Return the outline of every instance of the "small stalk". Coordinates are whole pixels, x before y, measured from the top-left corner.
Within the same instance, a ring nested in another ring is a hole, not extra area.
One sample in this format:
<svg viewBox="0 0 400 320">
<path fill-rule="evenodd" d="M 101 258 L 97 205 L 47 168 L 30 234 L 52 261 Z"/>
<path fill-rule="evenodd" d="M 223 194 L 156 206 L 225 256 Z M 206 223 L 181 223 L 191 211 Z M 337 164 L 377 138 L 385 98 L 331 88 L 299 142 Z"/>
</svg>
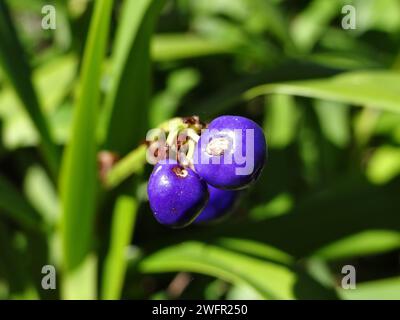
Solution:
<svg viewBox="0 0 400 320">
<path fill-rule="evenodd" d="M 145 145 L 140 145 L 139 147 L 132 151 L 122 159 L 115 164 L 109 171 L 106 175 L 105 180 L 105 186 L 110 189 L 115 187 L 127 178 L 133 174 L 141 172 L 143 170 L 146 160 L 146 151 L 147 149 Z"/>
<path fill-rule="evenodd" d="M 186 157 L 188 159 L 189 165 L 191 165 L 193 161 L 193 157 L 196 145 L 196 142 L 192 140 L 189 140 L 188 143 L 188 151 Z"/>
<path fill-rule="evenodd" d="M 143 170 L 146 160 L 146 155 L 147 147 L 143 144 L 138 147 L 129 153 L 123 158 L 117 162 L 109 170 L 105 175 L 104 184 L 106 188 L 111 189 L 115 187 L 134 173 L 139 173 Z M 171 156 L 171 151 L 177 154 L 179 150 L 176 143 L 179 133 L 185 131 L 185 133 L 189 139 L 187 142 L 187 151 L 185 163 L 182 163 L 183 166 L 192 166 L 192 161 L 195 147 L 200 137 L 195 129 L 193 125 L 184 122 L 182 118 L 174 118 L 161 124 L 158 128 L 169 134 L 168 135 L 166 141 L 167 146 L 170 150 L 169 155 Z"/>
</svg>

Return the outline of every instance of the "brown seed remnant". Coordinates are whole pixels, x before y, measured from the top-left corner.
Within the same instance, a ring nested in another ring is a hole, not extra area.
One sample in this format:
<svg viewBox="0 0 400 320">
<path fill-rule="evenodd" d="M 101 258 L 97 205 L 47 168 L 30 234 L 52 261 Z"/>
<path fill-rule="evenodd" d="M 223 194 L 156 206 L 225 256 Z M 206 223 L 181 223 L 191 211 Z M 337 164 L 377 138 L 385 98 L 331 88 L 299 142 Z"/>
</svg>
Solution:
<svg viewBox="0 0 400 320">
<path fill-rule="evenodd" d="M 183 117 L 182 119 L 183 123 L 190 125 L 192 125 L 199 124 L 200 122 L 199 117 L 197 116 L 192 116 L 188 117 Z"/>
<path fill-rule="evenodd" d="M 172 169 L 175 174 L 179 177 L 184 178 L 188 176 L 188 171 L 186 169 L 179 166 L 177 166 Z"/>
<path fill-rule="evenodd" d="M 197 131 L 199 131 L 204 128 L 206 128 L 206 124 L 200 120 L 199 116 L 194 115 L 194 116 L 187 117 L 183 117 L 182 119 L 183 123 L 188 125 Z"/>
</svg>

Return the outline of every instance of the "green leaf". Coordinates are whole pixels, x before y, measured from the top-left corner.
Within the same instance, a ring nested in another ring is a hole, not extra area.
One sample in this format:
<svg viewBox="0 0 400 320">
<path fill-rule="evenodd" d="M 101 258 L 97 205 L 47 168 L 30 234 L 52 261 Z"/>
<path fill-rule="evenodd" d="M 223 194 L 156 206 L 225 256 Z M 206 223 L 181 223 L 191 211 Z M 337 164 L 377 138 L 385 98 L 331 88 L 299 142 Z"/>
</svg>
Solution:
<svg viewBox="0 0 400 320">
<path fill-rule="evenodd" d="M 62 285 L 62 299 L 87 300 L 92 300 L 96 299 L 97 295 L 97 272 L 98 268 L 97 263 L 97 255 L 90 253 L 85 258 L 78 267 L 68 272 L 64 277 Z"/>
<path fill-rule="evenodd" d="M 322 247 L 316 251 L 313 255 L 326 260 L 331 260 L 358 257 L 368 255 L 376 254 L 393 250 L 400 248 L 400 233 L 398 232 L 387 230 L 368 230 L 352 235 L 351 235 Z"/>
<path fill-rule="evenodd" d="M 320 189 L 296 201 L 292 209 L 289 213 L 261 221 L 226 221 L 223 225 L 213 228 L 208 228 L 206 233 L 201 229 L 183 230 L 181 235 L 174 233 L 170 235 L 163 234 L 158 240 L 164 244 L 173 244 L 181 242 L 188 238 L 202 240 L 208 242 L 215 238 L 226 237 L 243 238 L 271 245 L 299 259 L 310 256 L 319 249 L 349 236 L 357 234 L 366 230 L 399 231 L 400 227 L 400 219 L 397 218 L 400 211 L 400 204 L 397 200 L 398 198 L 399 182 L 382 186 L 374 186 L 359 177 L 350 178 L 346 177 L 327 188 Z M 146 240 L 150 243 L 157 242 L 153 235 Z M 383 252 L 391 248 L 382 246 Z"/>
<path fill-rule="evenodd" d="M 19 42 L 18 37 L 5 2 L 1 0 L 0 5 L 0 62 L 3 68 L 20 99 L 23 103 L 33 123 L 40 134 L 41 138 L 43 152 L 48 165 L 55 178 L 57 176 L 59 161 L 59 155 L 49 129 L 48 123 L 44 116 L 31 80 L 31 70 L 29 65 L 25 58 L 25 54 L 21 45 Z"/>
<path fill-rule="evenodd" d="M 251 218 L 258 220 L 263 220 L 268 218 L 275 217 L 289 213 L 292 208 L 293 208 L 294 202 L 293 196 L 290 193 L 282 192 L 268 202 L 264 204 L 255 206 L 251 209 L 250 214 Z"/>
<path fill-rule="evenodd" d="M 38 299 L 38 293 L 35 288 L 32 275 L 29 269 L 32 262 L 31 252 L 29 252 L 29 243 L 30 239 L 23 233 L 15 231 L 11 226 L 4 224 L 0 220 L 0 241 L 1 263 L 4 269 L 3 271 L 8 283 L 9 299 L 28 299 L 26 300 L 34 299 Z"/>
<path fill-rule="evenodd" d="M 65 139 L 58 138 L 63 123 L 59 122 L 60 104 L 70 91 L 75 77 L 77 63 L 77 59 L 75 55 L 63 55 L 49 61 L 37 67 L 33 73 L 33 82 L 38 94 L 44 113 L 50 122 L 51 128 L 57 143 L 64 143 Z M 32 124 L 30 120 L 17 96 L 10 86 L 5 86 L 0 93 L 0 117 L 4 120 L 3 139 L 3 143 L 8 149 L 12 149 L 20 147 L 35 146 L 39 143 L 40 138 L 36 129 Z"/>
<path fill-rule="evenodd" d="M 292 291 L 296 278 L 294 273 L 287 268 L 280 265 L 253 258 L 240 254 L 212 245 L 203 244 L 198 242 L 187 242 L 164 249 L 145 258 L 139 263 L 139 270 L 146 273 L 173 272 L 183 271 L 196 272 L 213 276 L 238 285 L 242 284 L 250 286 L 256 290 L 265 298 L 272 298 L 291 299 L 294 297 Z"/>
<path fill-rule="evenodd" d="M 356 0 L 354 5 L 357 9 L 357 32 L 362 33 L 368 30 L 372 29 L 379 30 L 390 33 L 391 32 L 395 32 L 400 30 L 400 3 L 396 0 L 376 0 L 370 1 Z"/>
<path fill-rule="evenodd" d="M 252 9 L 249 16 L 245 18 L 245 22 L 250 30 L 269 31 L 274 34 L 284 43 L 285 49 L 292 50 L 294 45 L 290 33 L 289 26 L 289 18 L 284 14 L 285 12 L 279 7 L 278 3 L 274 3 L 271 1 L 257 0 L 259 1 L 247 1 L 248 4 Z"/>
<path fill-rule="evenodd" d="M 5 215 L 7 217 L 20 224 L 21 226 L 29 228 L 33 230 L 44 230 L 41 217 L 36 211 L 26 200 L 11 183 L 2 176 L 0 176 L 0 216 Z"/>
<path fill-rule="evenodd" d="M 150 101 L 151 66 L 150 61 L 150 40 L 156 19 L 165 1 L 143 0 L 126 0 L 121 11 L 122 15 L 113 47 L 111 73 L 111 87 L 106 98 L 105 109 L 99 130 L 100 140 L 105 140 L 105 148 L 123 154 L 128 152 L 144 137 L 149 125 L 148 112 Z"/>
<path fill-rule="evenodd" d="M 336 281 L 335 276 L 331 271 L 329 267 L 328 262 L 322 259 L 315 257 L 310 257 L 312 258 L 307 258 L 307 260 L 305 260 L 305 266 L 309 273 L 323 285 L 327 287 L 332 287 L 336 286 Z"/>
<path fill-rule="evenodd" d="M 113 1 L 109 0 L 96 1 L 92 18 L 83 58 L 80 82 L 80 87 L 74 111 L 72 129 L 70 140 L 64 153 L 60 184 L 61 202 L 61 233 L 64 269 L 68 272 L 78 267 L 86 257 L 92 245 L 92 231 L 95 208 L 95 197 L 97 185 L 96 134 L 97 117 L 99 108 L 101 67 L 99 68 L 103 61 L 105 53 Z"/>
<path fill-rule="evenodd" d="M 400 300 L 400 277 L 393 277 L 395 278 L 390 278 L 372 281 L 357 284 L 356 289 L 350 290 L 345 290 L 343 289 L 339 291 L 340 295 L 345 299 L 352 300 Z"/>
<path fill-rule="evenodd" d="M 184 69 L 180 69 L 171 73 L 168 78 L 167 83 L 167 88 L 159 94 L 154 97 L 149 113 L 150 121 L 150 125 L 152 128 L 157 126 L 171 118 L 172 118 L 179 106 L 181 100 L 185 94 L 198 84 L 200 76 L 196 69 L 186 68 Z"/>
<path fill-rule="evenodd" d="M 347 53 L 343 53 L 339 52 L 332 53 L 318 53 L 310 55 L 310 61 L 333 68 L 344 69 L 348 70 L 355 69 L 362 69 L 382 67 L 382 64 L 373 59 L 369 59 L 365 57 L 356 56 L 355 54 L 351 55 Z"/>
<path fill-rule="evenodd" d="M 288 95 L 273 94 L 267 101 L 264 125 L 264 129 L 267 134 L 268 147 L 279 149 L 287 147 L 293 141 L 297 134 L 297 126 L 299 117 L 299 113 L 293 97 Z"/>
<path fill-rule="evenodd" d="M 338 147 L 343 148 L 349 143 L 350 139 L 350 127 L 349 108 L 345 104 L 331 101 L 321 100 L 318 99 L 314 101 L 314 108 L 316 112 L 319 122 L 322 131 L 325 137 L 331 142 Z"/>
<path fill-rule="evenodd" d="M 314 80 L 294 81 L 268 84 L 256 87 L 248 91 L 243 95 L 247 100 L 263 94 L 277 93 L 329 100 L 351 104 L 360 105 L 383 110 L 400 113 L 400 73 L 391 71 L 358 71 L 354 72 L 344 73 L 330 78 Z"/>
<path fill-rule="evenodd" d="M 266 259 L 270 261 L 279 263 L 287 265 L 292 265 L 294 261 L 293 257 L 282 251 L 274 247 L 267 244 L 254 241 L 246 239 L 230 238 L 221 238 L 216 240 L 216 244 L 220 245 L 220 246 L 231 250 L 261 258 Z"/>
<path fill-rule="evenodd" d="M 146 154 L 147 148 L 145 145 L 141 145 L 129 153 L 123 158 L 114 165 L 108 172 L 106 178 L 105 185 L 109 188 L 115 187 L 130 176 L 135 173 L 141 173 L 146 163 Z"/>
<path fill-rule="evenodd" d="M 111 235 L 110 246 L 104 264 L 102 287 L 102 299 L 119 299 L 122 291 L 127 263 L 126 255 L 128 247 L 130 243 L 131 236 L 134 229 L 138 206 L 137 200 L 131 196 L 126 196 L 122 195 L 117 198 L 113 214 L 111 230 Z"/>
<path fill-rule="evenodd" d="M 263 297 L 255 290 L 251 287 L 247 285 L 243 284 L 238 284 L 240 285 L 233 285 L 232 287 L 227 294 L 226 297 L 227 300 L 262 300 Z M 219 299 L 221 299 L 220 296 Z"/>
<path fill-rule="evenodd" d="M 338 73 L 337 71 L 311 63 L 301 63 L 294 61 L 290 61 L 281 64 L 267 72 L 261 72 L 253 74 L 250 76 L 243 76 L 236 80 L 224 83 L 223 88 L 217 90 L 211 93 L 195 104 L 183 108 L 182 112 L 189 114 L 198 114 L 211 118 L 225 112 L 239 103 L 243 97 L 243 93 L 252 88 L 260 85 L 264 83 L 269 83 L 285 81 L 297 79 L 306 79 L 326 77 Z M 245 94 L 244 98 L 253 98 L 249 96 Z M 263 94 L 263 92 L 259 92 L 257 95 Z"/>
<path fill-rule="evenodd" d="M 388 182 L 393 179 L 400 174 L 400 148 L 387 145 L 385 145 L 376 149 L 372 155 L 368 163 L 366 171 L 367 176 L 370 181 L 376 184 L 384 184 Z"/>
<path fill-rule="evenodd" d="M 307 8 L 300 13 L 295 19 L 291 27 L 293 39 L 298 48 L 304 51 L 310 51 L 312 48 L 326 29 L 326 27 L 333 18 L 340 13 L 340 6 L 342 1 L 338 0 L 324 1 L 314 0 L 309 4 Z"/>
<path fill-rule="evenodd" d="M 363 109 L 354 119 L 354 137 L 359 147 L 366 146 L 374 134 L 382 114 L 381 110 L 369 109 Z M 383 112 L 396 119 L 400 114 L 394 114 L 390 112 Z"/>
<path fill-rule="evenodd" d="M 155 36 L 151 44 L 151 54 L 154 60 L 159 61 L 167 61 L 183 59 L 220 54 L 232 53 L 235 48 L 235 46 L 227 42 L 221 42 L 202 36 L 194 34 L 181 34 L 160 34 Z"/>
<path fill-rule="evenodd" d="M 59 202 L 56 191 L 48 176 L 43 168 L 39 166 L 34 165 L 28 169 L 25 176 L 24 185 L 24 191 L 27 197 L 32 205 L 41 215 L 44 221 L 49 225 L 55 226 L 58 221 L 59 217 Z"/>
</svg>

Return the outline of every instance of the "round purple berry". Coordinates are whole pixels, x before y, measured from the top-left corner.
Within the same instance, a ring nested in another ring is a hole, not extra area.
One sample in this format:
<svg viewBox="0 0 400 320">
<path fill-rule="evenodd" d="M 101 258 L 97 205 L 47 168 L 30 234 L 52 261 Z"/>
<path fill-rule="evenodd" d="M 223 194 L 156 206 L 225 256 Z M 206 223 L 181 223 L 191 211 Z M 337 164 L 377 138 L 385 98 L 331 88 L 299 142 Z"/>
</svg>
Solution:
<svg viewBox="0 0 400 320">
<path fill-rule="evenodd" d="M 209 184 L 215 187 L 223 189 L 242 189 L 247 187 L 257 179 L 266 161 L 267 155 L 267 146 L 264 134 L 262 128 L 253 121 L 244 117 L 236 116 L 222 116 L 213 120 L 209 125 L 207 129 L 203 131 L 196 147 L 194 154 L 194 166 L 197 173 Z"/>
<path fill-rule="evenodd" d="M 202 211 L 197 217 L 194 222 L 196 224 L 200 224 L 212 222 L 216 222 L 226 217 L 231 209 L 234 207 L 237 201 L 240 191 L 232 190 L 225 190 L 216 188 L 208 184 L 209 200 L 206 206 Z"/>
<path fill-rule="evenodd" d="M 147 191 L 150 205 L 156 219 L 162 224 L 172 227 L 182 227 L 186 226 L 192 222 L 206 205 L 209 196 L 207 186 L 204 180 L 199 177 L 194 171 L 188 168 L 184 168 L 177 164 L 171 164 L 169 163 L 163 164 L 158 163 L 154 168 L 149 180 Z"/>
</svg>

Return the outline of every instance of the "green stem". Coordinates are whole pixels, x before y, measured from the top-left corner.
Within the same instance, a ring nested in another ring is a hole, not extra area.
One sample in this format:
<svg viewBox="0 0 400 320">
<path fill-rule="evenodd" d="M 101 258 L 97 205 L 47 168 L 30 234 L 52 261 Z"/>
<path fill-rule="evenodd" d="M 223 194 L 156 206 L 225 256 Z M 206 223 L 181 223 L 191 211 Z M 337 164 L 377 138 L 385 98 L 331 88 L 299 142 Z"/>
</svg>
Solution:
<svg viewBox="0 0 400 320">
<path fill-rule="evenodd" d="M 141 145 L 129 153 L 123 158 L 114 165 L 107 174 L 105 180 L 105 184 L 106 188 L 111 189 L 117 186 L 126 179 L 130 176 L 135 173 L 141 172 L 145 164 L 146 160 L 146 151 L 147 149 L 145 145 Z M 158 128 L 167 132 L 175 130 L 176 128 L 180 128 L 184 125 L 181 118 L 174 118 L 160 124 Z"/>
<path fill-rule="evenodd" d="M 110 189 L 115 187 L 127 178 L 133 174 L 141 172 L 145 164 L 146 158 L 146 149 L 147 149 L 145 145 L 140 145 L 139 147 L 132 151 L 122 159 L 116 163 L 114 167 L 110 170 L 106 176 L 105 182 L 105 186 Z"/>
<path fill-rule="evenodd" d="M 111 189 L 117 186 L 133 174 L 141 172 L 146 162 L 146 154 L 147 148 L 145 145 L 141 145 L 129 153 L 113 166 L 106 175 L 105 180 L 105 188 Z M 191 128 L 187 124 L 183 123 L 181 118 L 174 118 L 161 124 L 158 128 L 167 132 L 169 132 L 166 142 L 170 147 L 174 144 L 180 131 L 187 130 L 187 134 L 190 139 L 189 142 L 189 150 L 187 158 L 191 159 L 193 155 L 195 145 L 198 141 L 199 137 L 195 130 Z"/>
</svg>

